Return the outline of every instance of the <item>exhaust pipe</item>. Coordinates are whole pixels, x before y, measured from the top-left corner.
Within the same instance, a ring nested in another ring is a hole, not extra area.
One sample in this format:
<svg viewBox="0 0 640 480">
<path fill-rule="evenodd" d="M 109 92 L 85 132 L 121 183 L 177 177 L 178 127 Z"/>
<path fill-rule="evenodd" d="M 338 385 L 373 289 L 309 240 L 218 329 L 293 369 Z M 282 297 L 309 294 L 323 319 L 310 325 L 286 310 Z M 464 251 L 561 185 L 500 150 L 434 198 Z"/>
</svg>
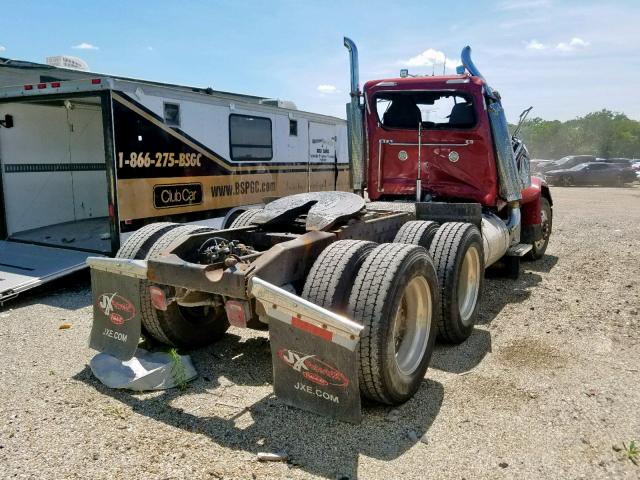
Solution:
<svg viewBox="0 0 640 480">
<path fill-rule="evenodd" d="M 513 149 L 512 141 L 506 117 L 501 102 L 499 94 L 491 88 L 471 59 L 471 48 L 467 46 L 461 51 L 461 61 L 466 70 L 472 75 L 480 78 L 484 81 L 486 94 L 489 98 L 487 108 L 495 150 L 500 189 L 500 196 L 512 205 L 522 199 L 521 192 L 523 186 L 519 174 Z M 519 238 L 519 222 L 520 218 L 519 205 L 510 210 L 509 224 L 513 224 L 518 220 L 518 230 L 517 234 Z M 509 230 L 515 232 L 515 226 Z"/>
<path fill-rule="evenodd" d="M 363 123 L 363 110 L 360 104 L 359 76 L 358 55 L 357 47 L 351 39 L 344 37 L 344 45 L 349 52 L 350 60 L 350 94 L 351 100 L 346 106 L 348 134 L 349 141 L 348 145 L 350 170 L 350 181 L 351 187 L 355 193 L 362 194 L 364 187 L 364 157 L 363 152 L 364 146 Z"/>
</svg>

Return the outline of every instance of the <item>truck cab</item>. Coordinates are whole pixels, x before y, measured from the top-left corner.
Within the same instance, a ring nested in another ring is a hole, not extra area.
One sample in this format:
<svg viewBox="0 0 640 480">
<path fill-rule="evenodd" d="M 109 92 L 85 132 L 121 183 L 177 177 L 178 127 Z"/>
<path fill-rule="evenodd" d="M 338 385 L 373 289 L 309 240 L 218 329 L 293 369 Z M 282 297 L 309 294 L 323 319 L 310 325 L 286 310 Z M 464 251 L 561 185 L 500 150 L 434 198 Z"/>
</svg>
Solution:
<svg viewBox="0 0 640 480">
<path fill-rule="evenodd" d="M 367 182 L 369 197 L 373 200 L 386 199 L 390 200 L 408 196 L 416 198 L 416 180 L 421 180 L 420 199 L 451 199 L 474 202 L 495 207 L 498 201 L 498 183 L 492 143 L 491 131 L 487 118 L 483 80 L 473 76 L 457 75 L 433 77 L 401 78 L 369 81 L 364 85 L 365 116 L 368 156 Z"/>
</svg>

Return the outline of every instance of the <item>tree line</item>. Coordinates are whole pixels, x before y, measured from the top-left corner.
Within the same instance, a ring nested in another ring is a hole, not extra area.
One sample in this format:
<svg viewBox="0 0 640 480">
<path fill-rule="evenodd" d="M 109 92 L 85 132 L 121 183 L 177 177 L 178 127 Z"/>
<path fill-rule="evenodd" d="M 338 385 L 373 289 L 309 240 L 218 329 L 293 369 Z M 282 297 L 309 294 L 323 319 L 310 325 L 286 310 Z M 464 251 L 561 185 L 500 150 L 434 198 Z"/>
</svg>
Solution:
<svg viewBox="0 0 640 480">
<path fill-rule="evenodd" d="M 556 120 L 549 121 L 538 118 L 528 119 L 523 125 L 520 135 L 529 150 L 531 158 L 550 159 L 558 159 L 566 155 L 579 154 L 588 154 L 603 158 L 623 157 L 628 158 L 640 158 L 640 122 L 629 118 L 625 114 L 604 109 L 574 119 L 563 122 Z"/>
</svg>

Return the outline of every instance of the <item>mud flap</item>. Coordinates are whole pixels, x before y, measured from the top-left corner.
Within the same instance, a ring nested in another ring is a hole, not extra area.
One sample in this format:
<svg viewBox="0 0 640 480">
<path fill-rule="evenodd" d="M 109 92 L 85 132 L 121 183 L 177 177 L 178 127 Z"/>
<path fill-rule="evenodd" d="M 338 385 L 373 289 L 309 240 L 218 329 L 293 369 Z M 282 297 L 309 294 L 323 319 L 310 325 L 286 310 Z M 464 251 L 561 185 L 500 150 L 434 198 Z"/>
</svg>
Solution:
<svg viewBox="0 0 640 480">
<path fill-rule="evenodd" d="M 140 284 L 146 277 L 146 262 L 137 260 L 110 259 L 91 257 L 87 261 L 91 269 L 91 277 L 93 304 L 93 322 L 89 344 L 90 348 L 109 354 L 121 360 L 128 360 L 132 358 L 137 348 L 141 333 L 140 302 Z"/>
<path fill-rule="evenodd" d="M 358 324 L 254 276 L 251 281 L 251 292 L 263 309 L 260 313 L 268 316 L 273 368 L 275 393 L 284 403 L 329 417 L 353 423 L 361 422 L 361 406 L 358 379 L 358 355 L 356 349 L 363 326 Z"/>
</svg>

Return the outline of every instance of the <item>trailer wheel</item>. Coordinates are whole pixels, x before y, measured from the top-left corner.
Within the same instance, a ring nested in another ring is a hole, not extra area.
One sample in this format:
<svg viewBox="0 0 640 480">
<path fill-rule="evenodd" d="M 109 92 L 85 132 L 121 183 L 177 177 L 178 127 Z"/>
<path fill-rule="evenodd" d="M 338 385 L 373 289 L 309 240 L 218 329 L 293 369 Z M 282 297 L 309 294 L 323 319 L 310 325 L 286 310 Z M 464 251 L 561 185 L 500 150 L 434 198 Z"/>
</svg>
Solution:
<svg viewBox="0 0 640 480">
<path fill-rule="evenodd" d="M 258 213 L 262 211 L 262 209 L 249 209 L 239 214 L 231 223 L 228 228 L 235 228 L 244 227 L 252 225 L 252 220 Z"/>
<path fill-rule="evenodd" d="M 349 312 L 353 319 L 364 326 L 359 346 L 359 375 L 360 389 L 363 396 L 385 404 L 399 404 L 409 399 L 417 391 L 428 367 L 433 351 L 440 308 L 440 299 L 436 271 L 428 253 L 423 247 L 403 244 L 382 244 L 374 249 L 365 260 L 356 278 L 349 300 Z"/>
<path fill-rule="evenodd" d="M 541 202 L 541 215 L 542 237 L 540 240 L 532 242 L 532 248 L 526 257 L 531 260 L 537 260 L 543 257 L 546 251 L 552 230 L 552 211 L 551 206 L 547 198 L 542 197 L 540 200 Z"/>
<path fill-rule="evenodd" d="M 432 256 L 437 270 L 441 296 L 441 314 L 439 318 L 438 333 L 440 338 L 451 343 L 461 343 L 469 337 L 473 330 L 475 324 L 483 286 L 484 272 L 483 240 L 477 227 L 469 223 L 455 222 L 448 222 L 441 226 L 435 236 L 430 248 L 430 252 Z"/>
<path fill-rule="evenodd" d="M 401 243 L 419 245 L 428 250 L 439 227 L 438 222 L 428 221 L 409 221 L 402 226 L 398 231 L 394 239 L 393 243 Z"/>
<path fill-rule="evenodd" d="M 302 297 L 322 307 L 334 310 L 341 314 L 346 312 L 349 298 L 353 284 L 359 269 L 366 258 L 376 246 L 374 242 L 354 240 L 341 240 L 333 243 L 323 250 L 312 266 L 305 282 Z"/>
<path fill-rule="evenodd" d="M 143 226 L 127 238 L 115 255 L 116 258 L 133 259 L 142 259 L 146 258 L 148 251 L 156 240 L 165 233 L 180 226 L 180 224 L 168 222 L 159 222 Z"/>
<path fill-rule="evenodd" d="M 229 325 L 223 305 L 215 307 L 183 307 L 174 302 L 169 305 L 166 311 L 155 310 L 151 302 L 149 288 L 150 282 L 141 282 L 140 288 L 141 310 L 142 323 L 148 333 L 157 340 L 168 345 L 189 348 L 204 346 L 220 339 L 224 335 Z M 186 235 L 201 232 L 210 231 L 210 228 L 194 225 L 180 225 L 167 232 L 155 241 L 149 250 L 146 258 L 152 258 L 157 256 L 175 242 Z M 174 291 L 173 287 L 165 287 L 169 292 L 169 297 Z"/>
</svg>

